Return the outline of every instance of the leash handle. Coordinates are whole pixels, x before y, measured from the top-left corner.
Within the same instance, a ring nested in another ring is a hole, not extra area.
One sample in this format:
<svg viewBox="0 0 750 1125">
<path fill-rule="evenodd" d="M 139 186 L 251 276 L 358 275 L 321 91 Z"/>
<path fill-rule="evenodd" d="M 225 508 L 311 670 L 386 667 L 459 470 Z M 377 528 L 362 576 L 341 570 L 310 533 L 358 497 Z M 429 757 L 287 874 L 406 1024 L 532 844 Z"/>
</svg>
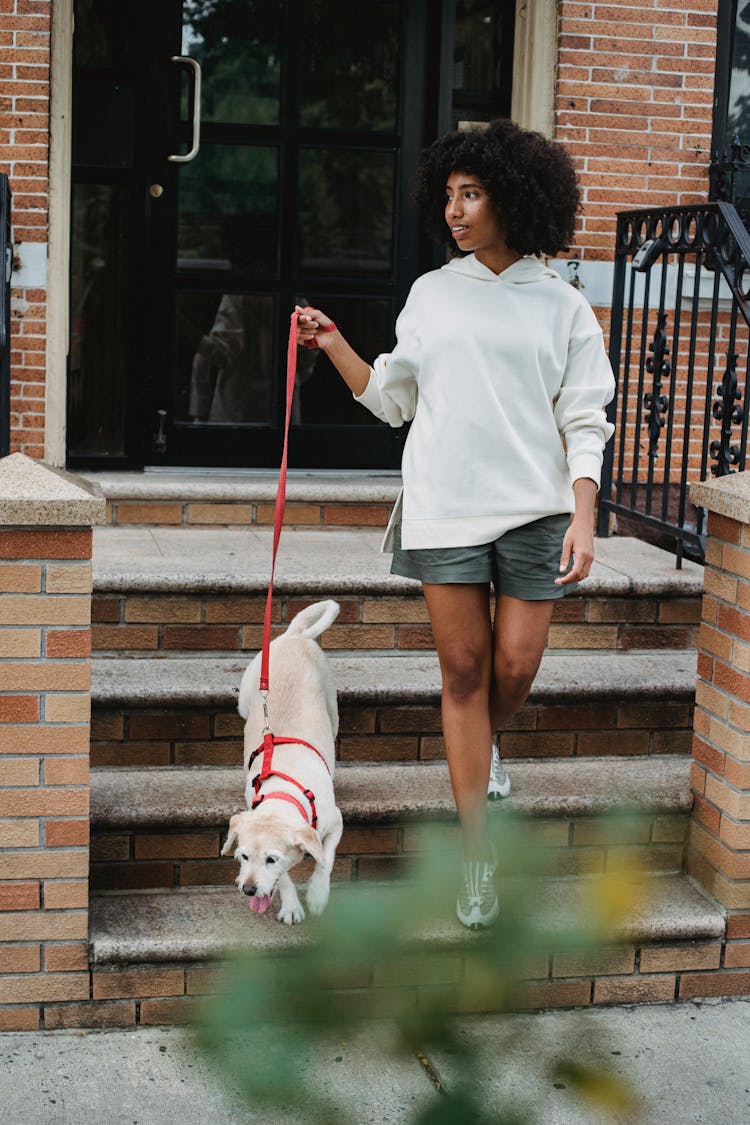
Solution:
<svg viewBox="0 0 750 1125">
<path fill-rule="evenodd" d="M 274 576 L 279 543 L 283 521 L 286 496 L 286 487 L 289 433 L 295 382 L 297 355 L 297 327 L 298 313 L 296 309 L 291 315 L 287 354 L 286 381 L 286 406 L 284 439 L 275 508 L 271 572 L 268 589 L 263 628 L 260 682 L 260 691 L 268 693 L 269 689 L 269 655 L 271 636 L 271 622 Z"/>
</svg>

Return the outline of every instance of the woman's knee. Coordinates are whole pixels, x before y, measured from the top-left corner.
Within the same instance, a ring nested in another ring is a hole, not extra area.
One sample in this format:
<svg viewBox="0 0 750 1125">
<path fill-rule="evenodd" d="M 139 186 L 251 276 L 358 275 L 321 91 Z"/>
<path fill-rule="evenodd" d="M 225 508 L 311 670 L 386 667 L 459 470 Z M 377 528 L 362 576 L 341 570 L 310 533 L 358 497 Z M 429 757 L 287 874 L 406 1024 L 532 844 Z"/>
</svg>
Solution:
<svg viewBox="0 0 750 1125">
<path fill-rule="evenodd" d="M 495 692 L 502 696 L 525 696 L 528 692 L 536 675 L 540 661 L 535 654 L 517 653 L 501 654 L 496 657 L 493 675 L 493 685 Z"/>
<path fill-rule="evenodd" d="M 480 692 L 486 693 L 489 687 L 490 671 L 490 654 L 472 646 L 462 646 L 440 655 L 443 686 L 443 692 L 452 699 L 460 702 Z"/>
</svg>

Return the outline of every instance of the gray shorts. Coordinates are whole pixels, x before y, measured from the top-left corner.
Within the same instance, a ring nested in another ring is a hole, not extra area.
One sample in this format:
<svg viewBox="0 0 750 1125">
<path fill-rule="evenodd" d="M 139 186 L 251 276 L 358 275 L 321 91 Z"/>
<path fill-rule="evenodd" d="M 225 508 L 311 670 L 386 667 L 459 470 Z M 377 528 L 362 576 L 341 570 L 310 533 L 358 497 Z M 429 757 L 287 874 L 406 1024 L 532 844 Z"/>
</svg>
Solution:
<svg viewBox="0 0 750 1125">
<path fill-rule="evenodd" d="M 557 587 L 553 581 L 561 575 L 559 569 L 563 538 L 570 524 L 570 515 L 556 514 L 539 519 L 508 531 L 493 542 L 475 546 L 405 550 L 401 548 L 400 525 L 396 528 L 395 546 L 390 573 L 432 584 L 493 583 L 497 593 L 529 601 L 559 599 L 577 588 L 577 583 Z"/>
</svg>

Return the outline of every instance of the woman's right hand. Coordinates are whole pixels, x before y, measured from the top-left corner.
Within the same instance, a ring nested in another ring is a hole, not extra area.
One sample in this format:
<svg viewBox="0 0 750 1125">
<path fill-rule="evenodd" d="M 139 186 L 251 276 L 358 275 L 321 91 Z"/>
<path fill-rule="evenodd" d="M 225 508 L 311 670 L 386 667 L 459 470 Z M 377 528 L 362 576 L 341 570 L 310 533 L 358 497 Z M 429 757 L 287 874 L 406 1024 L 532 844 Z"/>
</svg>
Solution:
<svg viewBox="0 0 750 1125">
<path fill-rule="evenodd" d="M 320 348 L 324 350 L 328 348 L 336 335 L 335 331 L 324 331 L 334 323 L 325 313 L 310 306 L 303 307 L 295 306 L 295 310 L 299 313 L 297 324 L 297 341 L 299 345 L 309 346 L 312 341 Z"/>
</svg>

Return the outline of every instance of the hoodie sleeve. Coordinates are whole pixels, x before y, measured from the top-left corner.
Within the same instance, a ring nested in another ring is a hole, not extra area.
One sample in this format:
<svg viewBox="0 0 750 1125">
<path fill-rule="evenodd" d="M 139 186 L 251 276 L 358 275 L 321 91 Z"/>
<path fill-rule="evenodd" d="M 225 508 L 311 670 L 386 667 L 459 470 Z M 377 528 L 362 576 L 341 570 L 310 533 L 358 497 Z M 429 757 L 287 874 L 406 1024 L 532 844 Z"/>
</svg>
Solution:
<svg viewBox="0 0 750 1125">
<path fill-rule="evenodd" d="M 369 382 L 360 396 L 353 396 L 381 420 L 396 428 L 413 419 L 417 401 L 417 377 L 421 350 L 417 327 L 416 302 L 412 291 L 396 323 L 396 344 L 392 352 L 379 355 L 371 368 Z"/>
<path fill-rule="evenodd" d="M 583 477 L 590 478 L 599 486 L 604 447 L 614 431 L 614 426 L 607 420 L 604 408 L 612 399 L 615 391 L 615 382 L 604 345 L 602 332 L 590 308 L 588 304 L 575 319 L 569 343 L 566 368 L 560 389 L 552 403 L 558 428 L 564 439 L 571 483 Z"/>
</svg>

